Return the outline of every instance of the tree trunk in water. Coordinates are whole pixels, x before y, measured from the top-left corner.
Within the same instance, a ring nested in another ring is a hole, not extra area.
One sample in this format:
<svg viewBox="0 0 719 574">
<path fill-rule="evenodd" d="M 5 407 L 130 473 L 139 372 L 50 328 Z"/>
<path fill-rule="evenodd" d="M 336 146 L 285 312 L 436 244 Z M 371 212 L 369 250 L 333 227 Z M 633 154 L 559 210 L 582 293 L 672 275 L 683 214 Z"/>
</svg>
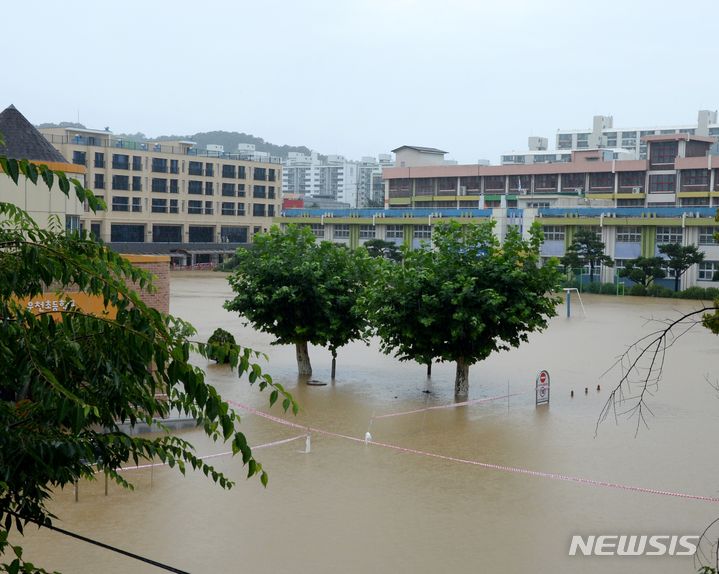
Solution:
<svg viewBox="0 0 719 574">
<path fill-rule="evenodd" d="M 337 355 L 336 351 L 332 351 L 332 356 L 331 378 L 333 381 L 335 379 L 336 369 L 336 359 Z"/>
<path fill-rule="evenodd" d="M 459 357 L 456 362 L 457 363 L 455 385 L 455 396 L 462 398 L 467 397 L 468 393 L 469 383 L 468 377 L 469 373 L 469 364 L 465 361 L 464 357 Z"/>
<path fill-rule="evenodd" d="M 298 341 L 296 344 L 296 353 L 298 368 L 298 375 L 305 375 L 309 376 L 312 375 L 312 369 L 308 352 L 307 341 Z"/>
<path fill-rule="evenodd" d="M 427 376 L 428 378 L 431 377 L 432 371 L 432 363 L 431 361 L 427 363 Z"/>
</svg>

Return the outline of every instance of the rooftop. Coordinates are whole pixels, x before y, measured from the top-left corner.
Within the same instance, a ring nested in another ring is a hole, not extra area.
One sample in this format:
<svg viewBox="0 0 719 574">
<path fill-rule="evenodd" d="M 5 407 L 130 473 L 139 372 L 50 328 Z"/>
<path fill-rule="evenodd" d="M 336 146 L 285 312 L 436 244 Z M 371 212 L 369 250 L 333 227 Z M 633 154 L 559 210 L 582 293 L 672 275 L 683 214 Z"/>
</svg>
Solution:
<svg viewBox="0 0 719 574">
<path fill-rule="evenodd" d="M 690 141 L 695 141 L 707 143 L 714 143 L 717 141 L 717 137 L 701 136 L 691 135 L 687 133 L 678 133 L 676 134 L 649 135 L 641 137 L 642 141 L 652 142 L 667 141 L 677 141 L 681 140 Z"/>
<path fill-rule="evenodd" d="M 414 146 L 404 145 L 390 151 L 394 153 L 402 150 L 407 149 L 413 150 L 421 153 L 425 153 L 443 155 L 448 153 L 448 152 L 436 148 L 419 146 Z"/>
<path fill-rule="evenodd" d="M 0 152 L 10 158 L 15 159 L 25 159 L 37 162 L 69 163 L 47 140 L 12 104 L 11 105 L 0 114 L 0 133 L 3 137 L 5 144 L 0 146 Z"/>
</svg>

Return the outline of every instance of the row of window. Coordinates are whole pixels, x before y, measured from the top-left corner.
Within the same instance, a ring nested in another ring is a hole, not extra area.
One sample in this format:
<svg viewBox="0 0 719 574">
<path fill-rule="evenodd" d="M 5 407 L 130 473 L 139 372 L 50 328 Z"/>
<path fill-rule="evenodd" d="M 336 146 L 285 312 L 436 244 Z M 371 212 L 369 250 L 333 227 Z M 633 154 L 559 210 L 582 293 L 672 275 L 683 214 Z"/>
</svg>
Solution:
<svg viewBox="0 0 719 574">
<path fill-rule="evenodd" d="M 719 261 L 704 261 L 698 264 L 697 280 L 702 281 L 719 281 Z M 625 268 L 627 260 L 625 259 L 616 259 L 614 262 L 614 267 L 615 271 Z M 668 267 L 664 267 L 664 270 L 668 279 L 674 279 L 676 274 L 674 270 Z"/>
<path fill-rule="evenodd" d="M 399 197 L 464 194 L 477 196 L 480 192 L 480 177 L 476 176 L 462 177 L 421 178 L 411 179 L 393 179 L 389 181 L 389 195 L 394 198 Z M 615 174 L 608 172 L 598 172 L 587 175 L 583 173 L 567 173 L 561 175 L 561 186 L 558 174 L 534 174 L 534 191 L 539 192 L 573 191 L 578 189 L 604 192 L 614 190 Z M 482 176 L 485 193 L 504 193 L 507 188 L 510 192 L 525 193 L 532 189 L 530 174 L 519 176 Z M 710 170 L 704 169 L 681 170 L 681 191 L 710 190 Z M 645 172 L 619 172 L 617 181 L 618 191 L 625 193 L 634 191 L 641 192 L 645 191 Z M 648 192 L 673 193 L 678 190 L 676 173 L 649 174 Z M 719 189 L 719 177 L 717 177 L 714 188 Z"/>
<path fill-rule="evenodd" d="M 142 198 L 137 197 L 113 196 L 111 206 L 112 211 L 123 212 L 143 212 Z M 182 212 L 178 199 L 152 198 L 150 209 L 152 213 L 165 213 L 176 214 Z M 215 207 L 213 201 L 189 200 L 187 204 L 187 214 L 201 214 L 210 215 L 214 214 Z M 246 215 L 244 203 L 222 202 L 220 206 L 220 213 L 223 215 L 242 216 Z M 275 206 L 257 203 L 252 205 L 252 215 L 262 217 L 275 217 Z"/>
<path fill-rule="evenodd" d="M 656 244 L 677 243 L 683 243 L 683 228 L 674 226 L 661 226 L 656 228 Z M 616 229 L 616 243 L 641 243 L 641 227 L 637 226 L 618 226 Z M 716 245 L 715 233 L 719 232 L 719 227 L 707 226 L 703 226 L 699 228 L 698 245 Z M 543 228 L 545 241 L 563 241 L 565 238 L 565 228 L 562 226 L 544 226 Z"/>
<path fill-rule="evenodd" d="M 134 176 L 112 175 L 111 189 L 121 191 L 142 191 L 142 176 Z M 151 191 L 157 193 L 179 193 L 179 180 L 162 178 L 151 178 Z M 198 180 L 188 180 L 187 194 L 200 195 L 214 195 L 214 183 L 210 181 L 203 182 Z M 230 197 L 245 197 L 245 184 L 222 183 L 222 195 Z M 262 199 L 276 199 L 276 193 L 275 186 L 254 185 L 253 190 L 253 198 Z M 100 190 L 105 188 L 105 174 L 95 174 L 94 189 Z"/>
<path fill-rule="evenodd" d="M 681 227 L 663 226 L 656 228 L 656 244 L 677 243 L 683 243 L 683 231 Z M 641 243 L 641 226 L 617 226 L 616 231 L 616 243 Z M 699 228 L 699 245 L 716 245 L 715 233 L 719 232 L 719 227 L 705 226 Z M 565 226 L 543 226 L 544 241 L 565 241 Z M 390 239 L 404 239 L 404 228 L 400 225 L 385 225 L 385 238 Z M 334 224 L 333 238 L 350 238 L 350 224 Z M 413 234 L 415 238 L 427 239 L 431 238 L 431 227 L 427 225 L 414 226 Z M 359 238 L 364 239 L 375 237 L 375 226 L 369 225 L 359 225 Z M 321 238 L 325 236 L 323 224 L 312 224 L 311 228 L 316 236 Z M 600 233 L 598 227 L 595 232 Z"/>
<path fill-rule="evenodd" d="M 385 225 L 385 239 L 404 239 L 404 227 L 401 225 Z M 334 224 L 332 234 L 333 239 L 348 239 L 350 236 L 350 224 Z M 413 231 L 413 237 L 419 239 L 431 239 L 431 225 L 415 225 Z M 359 239 L 372 239 L 376 237 L 376 227 L 373 225 L 359 225 Z M 311 224 L 310 227 L 316 237 L 321 238 L 325 238 L 325 227 L 321 224 Z"/>
<path fill-rule="evenodd" d="M 117 224 L 113 223 L 110 228 L 111 242 L 145 242 L 145 224 Z M 152 243 L 180 243 L 184 241 L 183 225 L 152 225 Z M 248 243 L 248 227 L 242 226 L 223 226 L 220 229 L 219 241 L 223 243 Z M 214 243 L 216 231 L 214 226 L 195 226 L 189 225 L 187 231 L 187 238 L 190 243 Z M 260 231 L 260 227 L 254 227 L 255 234 Z M 96 234 L 99 234 L 99 229 L 95 229 Z"/>
<path fill-rule="evenodd" d="M 118 169 L 138 171 L 143 170 L 143 156 L 131 156 L 124 154 L 112 154 L 112 169 Z M 153 157 L 150 162 L 151 172 L 180 174 L 180 161 L 176 159 L 157 158 Z M 210 177 L 214 177 L 214 164 L 208 162 L 188 161 L 188 173 L 192 175 Z M 239 166 L 222 164 L 222 178 L 233 178 L 246 179 L 246 166 Z M 252 173 L 253 179 L 259 181 L 276 181 L 277 173 L 274 168 L 254 167 Z M 74 149 L 72 159 L 73 163 L 79 165 L 87 165 L 87 152 Z M 101 152 L 94 152 L 94 167 L 99 168 L 105 168 L 105 154 Z M 183 159 L 182 166 L 183 173 L 185 167 Z"/>
</svg>

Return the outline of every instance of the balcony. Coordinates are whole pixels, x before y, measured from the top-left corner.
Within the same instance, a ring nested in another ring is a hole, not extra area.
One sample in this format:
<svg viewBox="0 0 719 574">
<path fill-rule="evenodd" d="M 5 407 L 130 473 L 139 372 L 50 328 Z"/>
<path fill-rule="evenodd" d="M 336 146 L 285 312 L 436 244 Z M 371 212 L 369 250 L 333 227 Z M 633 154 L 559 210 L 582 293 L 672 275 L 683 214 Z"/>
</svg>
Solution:
<svg viewBox="0 0 719 574">
<path fill-rule="evenodd" d="M 107 136 L 90 137 L 74 136 L 73 137 L 55 134 L 43 134 L 50 143 L 83 145 L 93 147 L 146 151 L 150 150 L 157 153 L 172 154 L 179 154 L 197 157 L 215 158 L 239 161 L 256 161 L 253 154 L 228 153 L 188 147 L 180 147 L 151 142 L 141 142 L 112 139 L 112 135 L 108 133 Z M 282 164 L 283 158 L 274 156 L 262 161 L 261 163 Z"/>
</svg>

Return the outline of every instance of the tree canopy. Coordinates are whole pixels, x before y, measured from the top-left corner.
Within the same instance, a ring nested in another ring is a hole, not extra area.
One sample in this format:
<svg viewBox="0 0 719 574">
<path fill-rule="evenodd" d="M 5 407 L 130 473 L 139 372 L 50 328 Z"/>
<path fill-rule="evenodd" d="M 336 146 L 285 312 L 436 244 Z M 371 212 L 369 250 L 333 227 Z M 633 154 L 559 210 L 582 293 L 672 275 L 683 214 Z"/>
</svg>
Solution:
<svg viewBox="0 0 719 574">
<path fill-rule="evenodd" d="M 590 282 L 594 282 L 594 270 L 602 265 L 613 266 L 613 259 L 604 253 L 605 249 L 605 245 L 597 232 L 591 229 L 579 228 L 575 233 L 571 243 L 565 254 L 561 259 L 561 264 L 568 270 L 589 266 L 590 274 Z"/>
<path fill-rule="evenodd" d="M 493 232 L 494 222 L 461 225 L 453 222 L 437 225 L 434 229 L 431 248 L 427 245 L 421 249 L 404 251 L 403 265 L 386 265 L 368 292 L 367 307 L 385 353 L 393 353 L 401 360 L 414 360 L 426 364 L 433 360 L 457 362 L 455 392 L 458 397 L 468 395 L 468 366 L 486 358 L 496 351 L 516 347 L 528 339 L 528 334 L 545 328 L 550 317 L 554 316 L 558 298 L 550 293 L 558 286 L 559 275 L 553 260 L 540 267 L 539 251 L 542 239 L 541 227 L 532 226 L 529 239 L 524 241 L 517 230 L 511 229 L 502 245 Z"/>
<path fill-rule="evenodd" d="M 624 268 L 618 270 L 618 276 L 627 278 L 634 282 L 647 288 L 656 279 L 661 279 L 667 276 L 664 269 L 665 261 L 662 257 L 639 257 L 626 261 Z"/>
<path fill-rule="evenodd" d="M 382 257 L 388 260 L 397 262 L 402 260 L 402 253 L 400 248 L 393 242 L 380 239 L 373 239 L 366 241 L 363 245 L 371 257 Z"/>
<path fill-rule="evenodd" d="M 193 417 L 211 439 L 231 443 L 233 454 L 240 454 L 250 476 L 259 475 L 263 484 L 267 484 L 267 473 L 253 455 L 246 438 L 237 428 L 240 419 L 207 381 L 202 370 L 189 362 L 193 350 L 205 355 L 212 350 L 263 388 L 272 387 L 271 404 L 283 396 L 283 407 L 298 410 L 292 398 L 253 362 L 256 352 L 234 345 L 209 348 L 206 344 L 192 342 L 193 326 L 148 307 L 128 284 L 152 290 L 151 277 L 84 232 L 64 231 L 61 224 L 43 230 L 22 210 L 9 203 L 0 203 L 0 396 L 0 554 L 7 549 L 7 533 L 15 526 L 20 532 L 28 521 L 48 526 L 53 518 L 45 506 L 53 490 L 83 479 L 94 480 L 98 469 L 125 488 L 131 486 L 117 471 L 125 462 L 157 458 L 184 473 L 188 466 L 200 470 L 225 489 L 234 483 L 196 456 L 191 443 L 170 434 L 160 421 L 173 410 Z M 17 183 L 22 176 L 35 183 L 44 181 L 49 189 L 55 182 L 67 196 L 74 186 L 76 195 L 94 208 L 104 204 L 78 181 L 30 162 L 0 156 L 2 171 Z M 70 303 L 76 291 L 98 296 L 113 313 L 93 315 Z M 26 301 L 53 292 L 58 309 L 31 308 Z M 123 431 L 123 422 L 133 427 L 143 421 L 161 433 L 139 436 Z M 24 568 L 18 547 L 12 547 L 18 557 L 3 568 L 10 572 Z"/>
<path fill-rule="evenodd" d="M 329 348 L 334 358 L 338 348 L 353 340 L 363 339 L 368 329 L 367 319 L 357 304 L 366 284 L 372 276 L 373 262 L 364 249 L 349 250 L 345 247 L 327 242 L 317 243 L 310 229 L 304 226 L 290 225 L 285 231 L 275 226 L 268 233 L 256 235 L 252 249 L 239 249 L 236 255 L 237 267 L 229 281 L 236 295 L 232 300 L 226 302 L 225 307 L 240 314 L 258 330 L 272 334 L 275 338 L 274 344 L 295 344 L 297 354 L 298 370 L 301 375 L 311 375 L 312 369 L 307 349 L 308 343 Z"/>
<path fill-rule="evenodd" d="M 681 276 L 694 264 L 702 262 L 706 255 L 695 245 L 688 245 L 684 246 L 678 243 L 667 243 L 659 246 L 659 251 L 667 257 L 666 264 L 669 269 L 673 270 L 674 274 L 674 290 L 679 292 L 679 284 Z"/>
</svg>

